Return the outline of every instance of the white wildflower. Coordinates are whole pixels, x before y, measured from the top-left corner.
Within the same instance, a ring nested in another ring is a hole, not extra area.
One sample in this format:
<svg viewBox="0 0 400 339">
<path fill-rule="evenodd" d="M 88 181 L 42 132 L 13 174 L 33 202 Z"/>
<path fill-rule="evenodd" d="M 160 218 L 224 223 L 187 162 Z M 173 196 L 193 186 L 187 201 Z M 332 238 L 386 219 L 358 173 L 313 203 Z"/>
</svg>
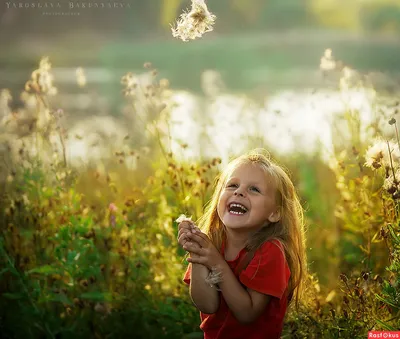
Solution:
<svg viewBox="0 0 400 339">
<path fill-rule="evenodd" d="M 192 7 L 190 12 L 185 12 L 181 14 L 179 19 L 176 24 L 176 27 L 172 27 L 172 35 L 177 38 L 179 38 L 184 41 L 192 40 L 202 36 L 204 33 L 209 32 L 213 30 L 213 26 L 215 22 L 216 16 L 209 12 L 205 3 L 204 0 L 192 0 Z"/>
<path fill-rule="evenodd" d="M 400 185 L 400 169 L 397 169 L 393 176 L 393 171 L 390 171 L 389 177 L 384 180 L 383 187 L 385 190 L 392 194 L 399 191 Z"/>
<path fill-rule="evenodd" d="M 377 169 L 381 167 L 390 167 L 391 163 L 389 153 L 390 148 L 390 152 L 392 161 L 394 167 L 398 166 L 400 162 L 400 151 L 398 145 L 390 141 L 389 142 L 379 139 L 377 139 L 373 145 L 366 151 L 365 158 L 366 159 L 365 166 L 373 169 Z"/>
<path fill-rule="evenodd" d="M 320 61 L 320 69 L 324 71 L 330 71 L 335 69 L 336 67 L 336 62 L 333 56 L 332 55 L 332 50 L 330 49 L 326 49 L 323 56 Z"/>
<path fill-rule="evenodd" d="M 86 85 L 87 81 L 85 73 L 83 69 L 84 68 L 79 67 L 76 71 L 76 77 L 78 86 L 82 88 L 83 87 Z"/>
<path fill-rule="evenodd" d="M 53 74 L 51 72 L 51 64 L 48 57 L 45 57 L 40 60 L 39 68 L 33 71 L 31 76 L 31 80 L 28 81 L 25 85 L 25 90 L 30 93 L 35 93 L 44 94 L 52 96 L 57 94 L 57 88 L 53 86 L 53 82 L 54 78 Z"/>
</svg>

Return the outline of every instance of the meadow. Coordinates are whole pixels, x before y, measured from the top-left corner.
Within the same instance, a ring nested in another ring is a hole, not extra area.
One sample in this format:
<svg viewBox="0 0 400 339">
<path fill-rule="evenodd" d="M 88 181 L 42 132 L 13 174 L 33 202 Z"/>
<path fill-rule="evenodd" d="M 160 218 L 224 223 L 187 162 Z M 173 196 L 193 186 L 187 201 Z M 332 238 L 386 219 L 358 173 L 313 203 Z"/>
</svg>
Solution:
<svg viewBox="0 0 400 339">
<path fill-rule="evenodd" d="M 335 92 L 343 110 L 337 113 L 331 126 L 332 144 L 328 152 L 322 144 L 311 152 L 296 150 L 282 154 L 265 140 L 262 134 L 270 125 L 255 133 L 249 128 L 239 141 L 239 145 L 217 155 L 192 149 L 191 144 L 171 134 L 171 130 L 189 128 L 174 125 L 173 113 L 177 106 L 175 91 L 166 79 L 161 79 L 153 65 L 146 63 L 141 74 L 126 73 L 121 80 L 120 95 L 124 113 L 116 120 L 104 116 L 86 120 L 85 126 L 70 117 L 73 112 L 65 112 L 57 99 L 60 95 L 52 71 L 51 59 L 43 58 L 21 92 L 21 107 L 15 110 L 10 92 L 3 89 L 0 98 L 0 194 L 0 331 L 3 338 L 201 338 L 198 312 L 192 304 L 182 278 L 187 264 L 184 251 L 178 247 L 176 218 L 183 213 L 197 220 L 211 195 L 215 177 L 230 158 L 245 150 L 260 147 L 266 147 L 275 159 L 289 170 L 300 195 L 306 214 L 309 273 L 308 287 L 299 310 L 289 309 L 282 338 L 366 338 L 369 330 L 400 330 L 400 237 L 399 214 L 400 184 L 400 143 L 396 118 L 400 109 L 398 98 L 400 87 L 379 87 L 376 78 L 347 67 L 327 53 L 321 60 L 321 71 L 336 81 Z M 207 142 L 207 116 L 199 115 L 190 128 L 204 133 L 198 144 Z M 368 113 L 351 105 L 353 92 L 363 93 Z M 77 86 L 84 92 L 88 86 L 83 68 L 76 71 Z M 252 117 L 266 114 L 251 97 L 244 103 L 256 107 Z M 92 129 L 100 121 L 110 129 L 95 133 Z M 216 101 L 217 95 L 201 97 L 203 105 Z"/>
</svg>

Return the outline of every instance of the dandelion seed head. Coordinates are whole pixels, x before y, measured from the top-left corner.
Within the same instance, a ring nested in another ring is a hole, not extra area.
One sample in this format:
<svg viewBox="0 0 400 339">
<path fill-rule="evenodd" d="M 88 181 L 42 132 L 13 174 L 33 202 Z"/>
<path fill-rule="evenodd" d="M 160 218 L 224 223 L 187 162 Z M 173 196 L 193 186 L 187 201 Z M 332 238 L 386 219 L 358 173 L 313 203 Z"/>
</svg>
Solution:
<svg viewBox="0 0 400 339">
<path fill-rule="evenodd" d="M 192 0 L 192 7 L 190 12 L 185 12 L 181 14 L 177 22 L 175 27 L 172 27 L 172 35 L 177 38 L 179 38 L 183 41 L 193 40 L 202 37 L 203 33 L 209 32 L 213 30 L 213 26 L 215 22 L 216 16 L 210 12 L 209 12 L 204 0 Z"/>
<path fill-rule="evenodd" d="M 400 191 L 400 169 L 397 169 L 395 173 L 395 175 L 393 175 L 393 172 L 390 172 L 389 177 L 385 179 L 383 184 L 383 188 L 390 193 L 393 194 Z"/>
<path fill-rule="evenodd" d="M 373 169 L 377 169 L 383 167 L 390 166 L 391 164 L 389 153 L 389 150 L 390 149 L 393 166 L 396 167 L 399 165 L 400 157 L 400 151 L 398 145 L 391 141 L 387 142 L 378 138 L 373 145 L 367 149 L 365 156 L 366 161 L 365 166 Z M 388 148 L 389 143 L 389 149 Z"/>
</svg>

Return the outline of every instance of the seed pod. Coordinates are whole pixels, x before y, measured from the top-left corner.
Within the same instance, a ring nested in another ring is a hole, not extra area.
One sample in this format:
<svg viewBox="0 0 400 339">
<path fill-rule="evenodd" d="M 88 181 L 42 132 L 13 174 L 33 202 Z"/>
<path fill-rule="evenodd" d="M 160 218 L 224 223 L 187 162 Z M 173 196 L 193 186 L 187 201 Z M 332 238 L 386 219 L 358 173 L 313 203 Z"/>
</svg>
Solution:
<svg viewBox="0 0 400 339">
<path fill-rule="evenodd" d="M 85 279 L 82 280 L 78 283 L 83 287 L 87 287 L 88 285 L 88 281 Z"/>
</svg>

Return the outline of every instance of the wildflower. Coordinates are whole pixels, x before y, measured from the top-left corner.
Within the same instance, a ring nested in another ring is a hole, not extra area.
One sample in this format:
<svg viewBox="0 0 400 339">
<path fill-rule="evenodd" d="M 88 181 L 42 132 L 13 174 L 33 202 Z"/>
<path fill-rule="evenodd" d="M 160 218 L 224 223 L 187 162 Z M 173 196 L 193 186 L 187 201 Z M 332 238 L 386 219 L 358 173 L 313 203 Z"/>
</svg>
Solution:
<svg viewBox="0 0 400 339">
<path fill-rule="evenodd" d="M 87 82 L 85 73 L 84 72 L 83 68 L 79 67 L 76 71 L 77 83 L 79 87 L 83 87 L 85 86 Z"/>
<path fill-rule="evenodd" d="M 168 79 L 162 78 L 164 79 L 160 79 L 159 84 L 161 88 L 168 88 L 170 84 L 169 83 Z"/>
<path fill-rule="evenodd" d="M 383 187 L 388 193 L 393 194 L 399 191 L 400 177 L 400 169 L 398 169 L 393 176 L 393 172 L 391 171 L 389 176 L 385 179 L 383 186 Z"/>
<path fill-rule="evenodd" d="M 398 145 L 390 141 L 388 142 L 378 139 L 366 152 L 365 157 L 366 161 L 365 166 L 373 169 L 377 169 L 381 167 L 387 167 L 391 166 L 390 157 L 391 157 L 394 166 L 399 163 L 400 157 L 400 151 Z M 390 156 L 389 155 L 389 148 L 390 150 Z"/>
<path fill-rule="evenodd" d="M 95 312 L 100 313 L 105 315 L 109 315 L 111 312 L 111 308 L 108 304 L 102 303 L 96 303 L 94 307 Z"/>
<path fill-rule="evenodd" d="M 51 71 L 51 64 L 48 57 L 45 57 L 40 60 L 39 68 L 34 71 L 31 76 L 31 80 L 28 81 L 25 86 L 25 90 L 28 92 L 42 94 L 53 95 L 57 94 L 57 89 L 53 85 L 53 78 L 54 80 L 53 74 L 49 71 Z"/>
<path fill-rule="evenodd" d="M 180 15 L 180 19 L 177 21 L 176 28 L 172 27 L 172 34 L 174 37 L 179 38 L 183 41 L 188 41 L 188 39 L 195 39 L 202 36 L 204 33 L 212 31 L 214 29 L 212 27 L 215 22 L 216 16 L 209 12 L 205 3 L 204 0 L 192 0 L 192 7 L 190 12 L 185 12 Z"/>
<path fill-rule="evenodd" d="M 333 56 L 332 55 L 332 50 L 330 49 L 326 49 L 323 56 L 320 61 L 320 69 L 324 71 L 330 71 L 335 69 L 336 67 L 336 62 Z"/>
<path fill-rule="evenodd" d="M 10 104 L 12 100 L 12 97 L 10 91 L 7 89 L 2 89 L 0 92 L 0 111 L 1 116 L 5 117 L 11 114 Z"/>
<path fill-rule="evenodd" d="M 125 87 L 124 92 L 125 96 L 134 96 L 138 85 L 138 78 L 132 73 L 130 72 L 128 73 L 122 77 L 121 82 Z"/>
<path fill-rule="evenodd" d="M 108 208 L 110 213 L 109 220 L 111 227 L 115 228 L 116 224 L 116 219 L 115 212 L 118 210 L 117 206 L 113 203 L 111 203 Z"/>
</svg>

